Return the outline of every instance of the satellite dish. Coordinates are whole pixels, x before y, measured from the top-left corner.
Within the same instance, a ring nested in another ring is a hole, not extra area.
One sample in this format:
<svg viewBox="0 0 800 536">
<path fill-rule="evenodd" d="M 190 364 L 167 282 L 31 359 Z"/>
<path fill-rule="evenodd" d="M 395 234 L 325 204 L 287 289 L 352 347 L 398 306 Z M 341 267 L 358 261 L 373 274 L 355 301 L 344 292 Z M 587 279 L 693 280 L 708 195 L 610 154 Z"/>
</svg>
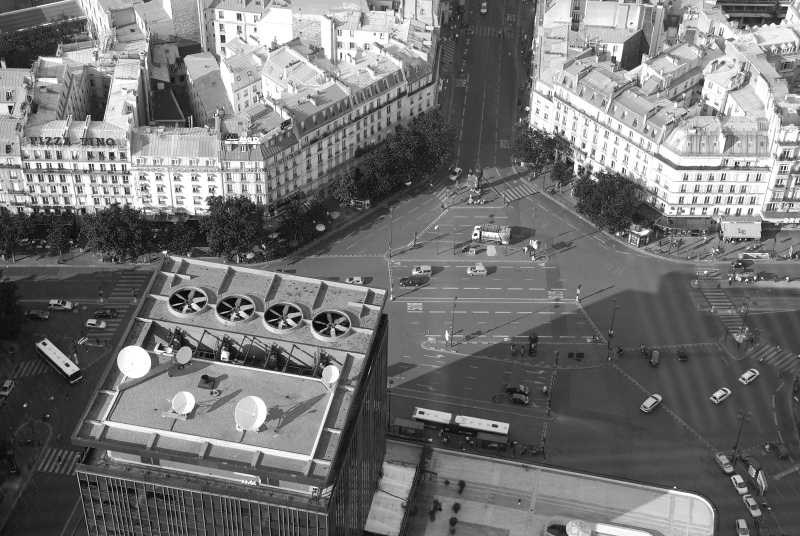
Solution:
<svg viewBox="0 0 800 536">
<path fill-rule="evenodd" d="M 176 353 L 176 362 L 181 365 L 184 365 L 190 362 L 192 357 L 192 350 L 189 346 L 184 346 Z"/>
<path fill-rule="evenodd" d="M 140 378 L 149 372 L 151 365 L 151 359 L 149 353 L 141 347 L 132 345 L 122 349 L 118 355 L 117 360 L 117 365 L 120 371 L 126 376 L 132 378 Z"/>
<path fill-rule="evenodd" d="M 195 405 L 195 397 L 190 392 L 182 391 L 175 395 L 172 400 L 172 409 L 177 413 L 181 415 L 185 415 L 191 412 Z"/>
<path fill-rule="evenodd" d="M 247 396 L 238 403 L 235 409 L 235 417 L 236 425 L 238 430 L 246 430 L 257 431 L 265 421 L 267 416 L 267 409 L 265 404 L 262 399 L 256 396 Z"/>
<path fill-rule="evenodd" d="M 323 369 L 322 374 L 322 381 L 329 387 L 330 387 L 339 380 L 340 372 L 336 366 L 332 365 L 328 365 Z"/>
</svg>

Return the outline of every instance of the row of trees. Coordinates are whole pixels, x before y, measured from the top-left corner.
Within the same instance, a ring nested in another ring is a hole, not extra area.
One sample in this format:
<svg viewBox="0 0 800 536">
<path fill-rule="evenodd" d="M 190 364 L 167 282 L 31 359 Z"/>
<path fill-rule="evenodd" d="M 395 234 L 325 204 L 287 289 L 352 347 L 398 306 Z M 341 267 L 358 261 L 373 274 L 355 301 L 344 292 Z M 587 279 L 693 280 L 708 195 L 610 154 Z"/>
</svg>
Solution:
<svg viewBox="0 0 800 536">
<path fill-rule="evenodd" d="M 369 152 L 352 172 L 339 179 L 334 185 L 333 194 L 334 198 L 345 205 L 355 199 L 369 199 L 374 201 L 386 196 L 404 183 L 452 161 L 453 155 L 452 149 L 456 131 L 453 126 L 445 122 L 439 106 L 427 112 L 421 113 L 412 119 L 407 126 L 398 125 L 394 133 L 388 136 L 386 142 Z"/>
<path fill-rule="evenodd" d="M 587 174 L 577 180 L 572 190 L 577 201 L 576 209 L 599 227 L 614 233 L 628 229 L 633 222 L 632 217 L 639 203 L 638 192 L 636 185 L 621 174 L 603 171 L 594 174 L 594 179 Z"/>
<path fill-rule="evenodd" d="M 59 43 L 73 42 L 81 38 L 88 38 L 88 35 L 84 34 L 86 22 L 79 20 L 68 20 L 63 14 L 60 19 L 46 26 L 39 26 L 15 31 L 3 32 L 0 36 L 0 57 L 5 58 L 9 68 L 30 68 L 32 63 L 40 56 L 54 56 Z"/>
</svg>

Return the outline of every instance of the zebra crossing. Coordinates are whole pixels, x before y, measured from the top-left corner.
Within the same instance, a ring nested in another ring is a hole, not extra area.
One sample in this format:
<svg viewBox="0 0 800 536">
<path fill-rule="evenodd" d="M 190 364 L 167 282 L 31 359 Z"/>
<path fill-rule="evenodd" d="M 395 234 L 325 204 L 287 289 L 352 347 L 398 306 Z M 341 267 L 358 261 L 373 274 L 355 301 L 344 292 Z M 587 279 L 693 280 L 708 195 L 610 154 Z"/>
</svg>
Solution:
<svg viewBox="0 0 800 536">
<path fill-rule="evenodd" d="M 453 62 L 455 51 L 455 45 L 452 41 L 448 41 L 443 44 L 442 48 L 441 69 L 442 74 L 446 75 L 450 72 Z"/>
<path fill-rule="evenodd" d="M 132 302 L 134 295 L 142 286 L 150 276 L 149 272 L 132 271 L 123 273 L 102 305 L 96 305 L 97 310 L 102 307 L 116 310 L 118 314 L 116 318 L 102 318 L 108 327 L 104 330 L 83 331 L 85 335 L 92 343 L 103 345 L 113 337 L 117 328 L 123 324 L 125 315 L 128 309 L 135 306 Z"/>
<path fill-rule="evenodd" d="M 772 345 L 763 344 L 748 354 L 748 358 L 766 362 L 791 375 L 793 375 L 800 367 L 800 359 L 793 353 Z"/>
<path fill-rule="evenodd" d="M 499 193 L 504 196 L 506 201 L 510 202 L 530 196 L 538 192 L 529 181 L 520 180 L 518 185 L 512 186 L 508 188 L 504 191 Z"/>
<path fill-rule="evenodd" d="M 8 377 L 13 380 L 15 380 L 24 377 L 42 374 L 52 370 L 52 369 L 43 359 L 31 359 L 15 365 Z"/>
<path fill-rule="evenodd" d="M 711 307 L 712 312 L 717 315 L 727 331 L 739 331 L 742 327 L 742 319 L 739 311 L 728 298 L 726 293 L 720 288 L 716 288 L 712 286 L 708 286 L 709 282 L 721 282 L 722 276 L 718 270 L 708 265 L 696 265 L 695 270 L 700 286 L 701 291 Z M 705 287 L 702 283 L 706 283 Z"/>
<path fill-rule="evenodd" d="M 36 471 L 68 475 L 74 474 L 75 468 L 80 456 L 81 452 L 61 449 L 56 449 L 47 447 L 35 466 Z"/>
<path fill-rule="evenodd" d="M 501 26 L 483 26 L 479 25 L 477 26 L 472 26 L 474 33 L 472 37 L 476 36 L 485 37 L 497 37 L 499 40 L 499 31 L 503 31 L 504 39 L 514 39 L 518 34 L 516 28 L 505 27 Z"/>
</svg>

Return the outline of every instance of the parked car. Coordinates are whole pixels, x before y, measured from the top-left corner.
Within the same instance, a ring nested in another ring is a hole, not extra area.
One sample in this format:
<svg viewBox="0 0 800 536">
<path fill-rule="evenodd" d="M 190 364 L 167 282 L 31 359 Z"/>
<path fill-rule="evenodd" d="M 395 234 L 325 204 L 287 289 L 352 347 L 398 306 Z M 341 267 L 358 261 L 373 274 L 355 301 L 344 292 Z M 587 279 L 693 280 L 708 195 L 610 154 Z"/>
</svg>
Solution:
<svg viewBox="0 0 800 536">
<path fill-rule="evenodd" d="M 38 320 L 42 321 L 48 319 L 50 315 L 49 312 L 41 310 L 28 310 L 25 314 L 28 319 L 34 320 Z"/>
<path fill-rule="evenodd" d="M 732 475 L 730 479 L 734 487 L 739 495 L 744 495 L 748 494 L 748 489 L 746 484 L 744 480 L 738 475 Z"/>
<path fill-rule="evenodd" d="M 461 168 L 457 167 L 450 171 L 449 177 L 451 181 L 455 181 L 459 178 L 463 171 Z"/>
<path fill-rule="evenodd" d="M 737 519 L 735 524 L 736 530 L 736 536 L 750 536 L 749 530 L 745 520 L 743 519 Z"/>
<path fill-rule="evenodd" d="M 730 462 L 725 454 L 719 452 L 715 454 L 715 460 L 725 474 L 733 474 L 734 470 Z"/>
<path fill-rule="evenodd" d="M 688 354 L 684 349 L 681 349 L 677 350 L 677 355 L 679 362 L 684 362 L 688 360 Z"/>
<path fill-rule="evenodd" d="M 404 277 L 399 280 L 401 286 L 405 287 L 412 286 L 416 287 L 421 285 L 421 280 L 417 277 L 414 276 L 410 277 Z"/>
<path fill-rule="evenodd" d="M 108 308 L 101 308 L 103 309 L 98 309 L 94 312 L 93 316 L 96 318 L 115 318 L 118 314 L 117 310 Z"/>
<path fill-rule="evenodd" d="M 474 266 L 469 266 L 466 273 L 470 276 L 487 276 L 488 272 L 484 265 L 479 263 Z"/>
<path fill-rule="evenodd" d="M 762 514 L 758 505 L 751 495 L 747 494 L 742 496 L 742 499 L 750 514 L 754 518 L 758 518 L 762 516 Z"/>
<path fill-rule="evenodd" d="M 749 369 L 739 377 L 739 382 L 745 385 L 750 383 L 760 375 L 759 371 L 755 369 Z"/>
<path fill-rule="evenodd" d="M 722 388 L 711 395 L 710 399 L 713 403 L 718 404 L 727 398 L 731 393 L 730 389 L 726 388 Z"/>
<path fill-rule="evenodd" d="M 107 325 L 104 321 L 98 320 L 93 318 L 86 321 L 85 327 L 90 330 L 93 329 L 102 330 L 106 329 Z"/>
<path fill-rule="evenodd" d="M 516 394 L 529 395 L 529 388 L 523 385 L 519 385 L 517 386 L 509 386 L 506 390 L 507 394 Z"/>
<path fill-rule="evenodd" d="M 63 300 L 50 300 L 48 304 L 48 309 L 53 310 L 57 310 L 68 311 L 74 309 L 74 303 L 69 301 Z"/>
<path fill-rule="evenodd" d="M 360 285 L 364 285 L 365 283 L 363 278 L 361 277 L 349 277 L 345 279 L 345 282 L 349 284 Z"/>
<path fill-rule="evenodd" d="M 488 2 L 482 2 L 481 4 L 480 13 L 482 14 L 486 14 L 488 11 Z"/>
<path fill-rule="evenodd" d="M 511 402 L 514 404 L 527 405 L 529 404 L 529 397 L 521 394 L 516 393 L 518 394 L 513 394 L 511 398 Z"/>
<path fill-rule="evenodd" d="M 12 380 L 5 380 L 3 384 L 0 388 L 0 397 L 8 397 L 13 390 L 15 386 L 15 382 Z"/>
<path fill-rule="evenodd" d="M 648 413 L 652 412 L 657 406 L 661 403 L 662 399 L 661 395 L 653 394 L 640 406 L 641 411 Z"/>
<path fill-rule="evenodd" d="M 784 443 L 780 442 L 772 442 L 768 443 L 769 448 L 770 446 L 769 450 L 774 450 L 779 458 L 780 459 L 786 459 L 789 457 L 789 453 L 788 449 Z"/>
</svg>

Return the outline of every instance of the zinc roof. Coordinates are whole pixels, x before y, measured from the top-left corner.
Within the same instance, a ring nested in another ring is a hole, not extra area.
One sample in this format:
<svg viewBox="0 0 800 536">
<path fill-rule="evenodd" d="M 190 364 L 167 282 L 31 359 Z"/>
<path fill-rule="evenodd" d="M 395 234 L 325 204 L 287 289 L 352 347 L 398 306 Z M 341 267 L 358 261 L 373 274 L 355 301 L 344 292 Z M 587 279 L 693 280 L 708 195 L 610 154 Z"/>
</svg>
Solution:
<svg viewBox="0 0 800 536">
<path fill-rule="evenodd" d="M 248 87 L 260 81 L 261 75 L 261 66 L 251 53 L 244 53 L 222 60 L 222 63 L 231 74 L 232 90 L 235 92 L 243 88 Z"/>
<path fill-rule="evenodd" d="M 184 60 L 192 87 L 196 90 L 203 109 L 210 121 L 216 109 L 221 106 L 226 114 L 232 113 L 233 109 L 223 82 L 217 61 L 209 51 L 197 54 L 186 56 Z"/>
<path fill-rule="evenodd" d="M 219 142 L 215 134 L 208 129 L 199 127 L 189 128 L 140 127 L 133 130 L 131 138 L 131 152 L 133 156 L 145 156 L 170 157 L 178 155 L 182 157 L 206 157 L 217 156 L 219 152 Z"/>
</svg>

